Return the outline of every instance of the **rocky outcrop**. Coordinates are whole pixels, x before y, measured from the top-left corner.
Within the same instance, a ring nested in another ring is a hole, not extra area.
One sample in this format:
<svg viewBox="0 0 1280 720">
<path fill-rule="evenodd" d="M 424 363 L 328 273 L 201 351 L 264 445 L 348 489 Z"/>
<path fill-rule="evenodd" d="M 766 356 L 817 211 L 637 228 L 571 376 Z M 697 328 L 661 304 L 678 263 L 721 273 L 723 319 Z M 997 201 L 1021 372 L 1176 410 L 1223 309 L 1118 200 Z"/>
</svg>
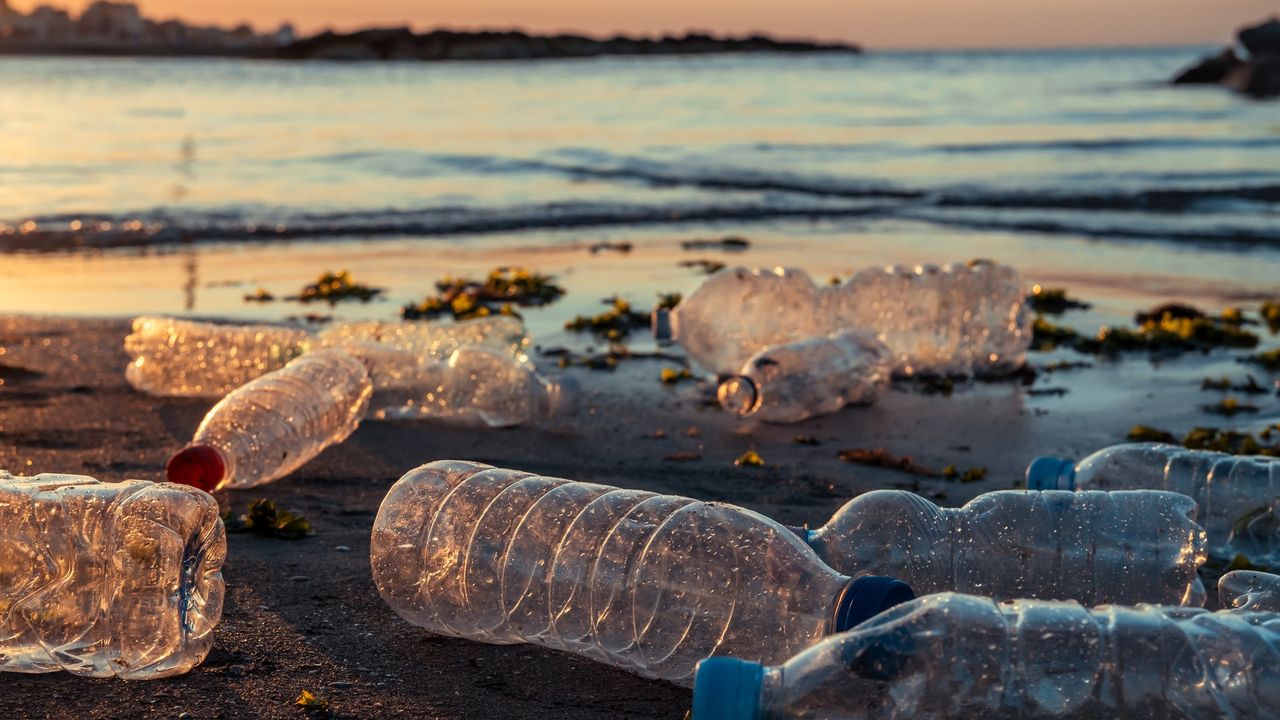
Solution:
<svg viewBox="0 0 1280 720">
<path fill-rule="evenodd" d="M 657 38 L 635 38 L 624 36 L 601 39 L 575 35 L 530 35 L 519 31 L 499 32 L 460 32 L 441 30 L 418 34 L 407 28 L 365 30 L 342 34 L 327 32 L 303 39 L 275 50 L 271 56 L 283 59 L 374 60 L 525 60 L 529 59 L 591 57 L 609 55 L 678 55 L 774 52 L 792 53 L 835 52 L 856 53 L 861 51 L 856 45 L 805 41 L 782 41 L 759 35 L 740 38 L 721 38 L 695 33 Z"/>
<path fill-rule="evenodd" d="M 1240 45 L 1248 55 L 1244 58 L 1238 56 L 1234 48 L 1226 48 L 1218 55 L 1206 59 L 1180 73 L 1171 81 L 1175 84 L 1218 84 L 1256 98 L 1272 98 L 1280 96 L 1280 19 L 1273 18 L 1260 24 L 1240 29 L 1236 35 Z"/>
</svg>

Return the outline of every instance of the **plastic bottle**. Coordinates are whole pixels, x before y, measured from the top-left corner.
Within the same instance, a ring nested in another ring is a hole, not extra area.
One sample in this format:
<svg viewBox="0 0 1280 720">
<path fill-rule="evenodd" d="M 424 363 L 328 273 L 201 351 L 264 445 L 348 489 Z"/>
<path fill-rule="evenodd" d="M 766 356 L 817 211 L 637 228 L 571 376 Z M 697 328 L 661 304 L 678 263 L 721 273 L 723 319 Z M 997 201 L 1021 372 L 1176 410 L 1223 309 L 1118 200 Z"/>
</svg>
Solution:
<svg viewBox="0 0 1280 720">
<path fill-rule="evenodd" d="M 692 720 L 762 720 L 766 718 L 930 718 L 936 720 L 966 720 L 970 718 L 1124 718 L 1128 720 L 1164 720 L 1174 718 L 1255 718 L 1260 720 L 1280 718 L 1280 615 L 1269 613 L 1215 612 L 1186 608 L 1106 606 L 1090 610 L 1073 603 L 1027 600 L 1002 603 L 970 595 L 945 593 L 925 596 L 883 612 L 852 631 L 833 636 L 775 668 L 731 658 L 712 658 L 699 664 L 694 693 Z"/>
<path fill-rule="evenodd" d="M 309 335 L 303 329 L 265 325 L 224 325 L 170 318 L 143 316 L 133 320 L 132 333 L 125 338 L 124 348 L 132 360 L 126 369 L 126 379 L 134 387 L 153 396 L 219 397 L 264 374 L 281 368 L 291 359 L 300 354 Z"/>
<path fill-rule="evenodd" d="M 884 579 L 852 581 L 823 565 L 791 531 L 755 513 L 727 505 L 547 477 L 460 461 L 439 461 L 411 470 L 393 486 L 380 507 L 371 538 L 371 566 L 379 594 L 404 620 L 438 634 L 496 643 L 526 642 L 578 653 L 641 675 L 689 684 L 697 661 L 716 653 L 778 661 L 910 594 L 906 585 Z"/>
<path fill-rule="evenodd" d="M 931 265 L 864 269 L 839 286 L 818 289 L 803 270 L 778 268 L 774 270 L 725 269 L 710 278 L 673 310 L 654 313 L 654 334 L 660 339 L 676 339 L 705 370 L 721 375 L 737 372 L 750 357 L 763 348 L 855 329 L 870 330 L 894 352 L 894 371 L 904 374 L 995 374 L 1011 372 L 1022 365 L 1031 340 L 1032 316 L 1027 307 L 1022 280 L 1014 269 L 982 260 L 967 264 Z"/>
<path fill-rule="evenodd" d="M 221 618 L 224 584 L 220 570 L 226 554 L 224 531 L 215 499 L 192 488 L 134 480 L 106 484 L 86 476 L 50 474 L 18 478 L 0 470 L 0 672 L 42 673 L 63 670 L 84 676 L 150 679 L 184 674 L 204 660 L 213 642 L 212 631 Z"/>
<path fill-rule="evenodd" d="M 1181 494 L 1157 491 L 1101 492 L 1030 491 L 1000 491 L 983 494 L 959 508 L 942 508 L 915 494 L 900 490 L 879 490 L 863 494 L 846 503 L 821 529 L 799 532 L 825 563 L 847 576 L 885 575 L 901 579 L 921 594 L 955 591 L 995 597 L 1073 600 L 1087 605 L 1152 603 L 1203 606 L 1207 593 L 1196 571 L 1206 560 L 1204 531 L 1194 522 L 1195 503 Z"/>
<path fill-rule="evenodd" d="M 125 378 L 136 388 L 153 395 L 217 398 L 269 372 L 282 368 L 288 361 L 309 350 L 370 342 L 392 350 L 403 350 L 421 358 L 447 358 L 456 348 L 474 346 L 521 358 L 529 341 L 521 321 L 509 316 L 495 316 L 449 324 L 410 322 L 355 322 L 330 325 L 313 336 L 304 329 L 269 325 L 228 325 L 160 317 L 141 317 L 134 320 L 133 331 L 125 340 L 125 348 L 131 359 Z M 374 372 L 374 384 L 381 387 L 394 385 L 394 379 Z"/>
<path fill-rule="evenodd" d="M 549 377 L 538 374 L 527 360 L 474 347 L 464 347 L 454 351 L 446 360 L 421 360 L 410 369 L 396 370 L 397 384 L 375 395 L 375 417 L 382 419 L 431 419 L 463 424 L 479 423 L 492 427 L 505 427 L 523 424 L 537 418 L 570 413 L 575 406 L 578 393 L 577 386 L 566 377 Z M 374 368 L 390 366 L 390 362 L 369 358 Z M 388 371 L 382 373 L 386 378 L 394 374 Z"/>
<path fill-rule="evenodd" d="M 169 480 L 211 492 L 222 487 L 241 489 L 266 483 L 292 472 L 331 445 L 348 438 L 366 414 L 373 388 L 363 362 L 335 348 L 305 353 L 281 369 L 258 378 L 227 395 L 210 410 L 197 429 L 191 443 L 172 457 L 166 467 Z"/>
<path fill-rule="evenodd" d="M 1027 469 L 1027 487 L 1034 489 L 1092 489 L 1109 490 L 1146 488 L 1166 490 L 1188 495 L 1196 501 L 1198 522 L 1207 530 L 1209 555 L 1229 560 L 1241 553 L 1258 565 L 1280 565 L 1280 459 L 1258 456 L 1237 456 L 1211 451 L 1190 450 L 1174 445 L 1151 443 L 1113 445 L 1076 462 L 1050 457 L 1036 458 Z"/>
<path fill-rule="evenodd" d="M 1272 612 L 1280 613 L 1280 576 L 1260 571 L 1238 570 L 1227 573 L 1220 578 L 1218 586 L 1220 607 L 1249 611 Z"/>
<path fill-rule="evenodd" d="M 744 417 L 752 416 L 768 422 L 786 423 L 798 422 L 813 416 L 834 412 L 847 405 L 868 404 L 875 401 L 888 387 L 891 377 L 892 354 L 885 345 L 868 333 L 861 331 L 851 331 L 834 335 L 768 347 L 758 352 L 746 362 L 739 373 L 724 380 L 718 388 L 718 399 L 724 409 Z"/>
</svg>

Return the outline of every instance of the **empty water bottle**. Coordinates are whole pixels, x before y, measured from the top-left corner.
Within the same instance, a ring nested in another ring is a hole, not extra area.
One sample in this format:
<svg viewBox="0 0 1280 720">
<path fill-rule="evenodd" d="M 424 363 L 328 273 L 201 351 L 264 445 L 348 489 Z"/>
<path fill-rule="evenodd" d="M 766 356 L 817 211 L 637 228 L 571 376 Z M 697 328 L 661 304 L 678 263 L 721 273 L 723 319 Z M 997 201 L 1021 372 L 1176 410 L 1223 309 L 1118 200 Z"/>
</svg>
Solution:
<svg viewBox="0 0 1280 720">
<path fill-rule="evenodd" d="M 158 396 L 220 397 L 254 379 L 283 367 L 288 361 L 306 351 L 322 347 L 340 347 L 355 343 L 374 343 L 385 348 L 405 351 L 421 358 L 446 358 L 459 347 L 481 347 L 500 353 L 522 357 L 529 340 L 521 321 L 509 316 L 494 316 L 451 324 L 408 322 L 351 322 L 332 325 L 313 335 L 302 329 L 268 325 L 228 325 L 160 317 L 139 317 L 133 321 L 133 331 L 125 340 L 125 348 L 131 359 L 125 378 L 137 389 Z M 373 381 L 380 387 L 393 384 L 395 379 L 374 373 Z"/>
<path fill-rule="evenodd" d="M 910 596 L 906 586 L 883 579 L 852 581 L 823 565 L 793 533 L 760 515 L 727 505 L 547 477 L 460 461 L 439 461 L 411 470 L 392 487 L 380 508 L 372 533 L 371 562 L 375 583 L 384 600 L 405 620 L 438 634 L 496 643 L 527 642 L 577 653 L 649 677 L 689 684 L 697 661 L 716 653 L 779 661 L 878 609 L 884 602 Z"/>
<path fill-rule="evenodd" d="M 1104 492 L 1002 491 L 983 494 L 959 508 L 942 508 L 915 494 L 900 490 L 877 490 L 852 499 L 818 530 L 799 531 L 823 561 L 846 576 L 886 575 L 901 579 L 922 595 L 945 591 L 965 592 L 1000 598 L 1033 598 L 1074 600 L 1087 605 L 1152 603 L 1203 606 L 1207 594 L 1197 571 L 1205 560 L 1205 533 L 1194 521 L 1195 503 L 1181 494 L 1157 491 Z"/>
<path fill-rule="evenodd" d="M 167 466 L 168 480 L 210 491 L 223 487 L 248 488 L 283 477 L 312 459 L 327 447 L 348 438 L 366 414 L 373 388 L 364 364 L 349 354 L 331 348 L 303 354 L 281 369 L 260 377 L 227 395 L 210 410 L 197 429 L 191 443 L 172 457 Z"/>
<path fill-rule="evenodd" d="M 870 330 L 892 350 L 896 373 L 985 374 L 1009 372 L 1022 366 L 1031 338 L 1031 319 L 1021 279 L 1014 269 L 982 260 L 965 265 L 872 268 L 857 273 L 842 285 L 818 289 L 803 270 L 777 268 L 773 270 L 725 269 L 710 278 L 673 310 L 654 313 L 655 335 L 677 340 L 702 367 L 719 375 L 737 372 L 750 357 L 763 348 L 855 329 Z"/>
<path fill-rule="evenodd" d="M 164 396 L 219 397 L 262 375 L 280 368 L 301 353 L 309 335 L 303 329 L 265 325 L 225 325 L 161 317 L 144 317 L 134 319 L 132 333 L 126 337 L 124 345 L 131 361 L 126 370 L 126 379 L 134 387 L 150 394 Z"/>
<path fill-rule="evenodd" d="M 1031 600 L 997 603 L 991 599 L 954 593 L 928 595 L 885 611 L 852 631 L 831 637 L 775 668 L 731 658 L 712 658 L 699 664 L 694 692 L 692 720 L 763 720 L 767 718 L 931 718 L 937 720 L 977 718 L 1124 718 L 1128 720 L 1164 720 L 1172 718 L 1280 718 L 1280 614 L 1206 611 L 1202 609 L 1106 606 L 1090 610 L 1073 603 Z"/>
<path fill-rule="evenodd" d="M 1209 554 L 1227 560 L 1241 553 L 1259 565 L 1280 565 L 1280 459 L 1260 456 L 1237 456 L 1211 451 L 1189 450 L 1173 445 L 1153 443 L 1135 443 L 1114 446 L 1098 451 L 1077 463 L 1052 457 L 1036 458 L 1027 469 L 1027 487 L 1034 489 L 1094 489 L 1107 490 L 1148 488 L 1174 491 L 1191 497 L 1196 501 L 1198 522 L 1207 530 Z"/>
<path fill-rule="evenodd" d="M 203 661 L 213 643 L 212 631 L 221 617 L 224 585 L 220 570 L 225 556 L 225 536 L 216 501 L 205 493 L 187 487 L 134 480 L 106 484 L 86 476 L 50 474 L 18 478 L 0 470 L 0 671 L 38 673 L 63 670 L 83 676 L 152 679 L 185 673 Z"/>
<path fill-rule="evenodd" d="M 1218 582 L 1220 607 L 1248 611 L 1273 612 L 1280 613 L 1280 576 L 1262 571 L 1237 570 L 1224 574 Z"/>
<path fill-rule="evenodd" d="M 887 347 L 867 332 L 851 331 L 833 335 L 768 347 L 751 357 L 738 374 L 725 379 L 718 388 L 718 399 L 723 408 L 744 417 L 753 416 L 768 422 L 790 423 L 838 410 L 846 405 L 869 404 L 883 393 L 891 379 L 892 355 Z"/>
<path fill-rule="evenodd" d="M 538 418 L 569 413 L 575 406 L 578 391 L 569 378 L 541 376 L 526 359 L 472 347 L 464 347 L 456 350 L 444 360 L 423 360 L 395 372 L 398 384 L 385 390 L 380 390 L 375 397 L 376 417 L 384 419 L 428 419 L 459 423 L 481 423 L 490 427 L 506 427 L 522 424 Z M 376 374 L 377 368 L 392 365 L 379 359 L 369 358 Z"/>
</svg>

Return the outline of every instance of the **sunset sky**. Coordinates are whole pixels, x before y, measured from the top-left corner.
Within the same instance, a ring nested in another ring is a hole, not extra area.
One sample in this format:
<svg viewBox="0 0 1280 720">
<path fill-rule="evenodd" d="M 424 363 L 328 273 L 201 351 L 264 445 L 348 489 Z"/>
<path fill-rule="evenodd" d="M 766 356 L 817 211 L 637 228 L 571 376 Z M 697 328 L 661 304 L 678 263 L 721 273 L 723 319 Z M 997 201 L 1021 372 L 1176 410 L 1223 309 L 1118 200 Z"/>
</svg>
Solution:
<svg viewBox="0 0 1280 720">
<path fill-rule="evenodd" d="M 147 16 L 226 24 L 247 21 L 264 30 L 290 19 L 305 33 L 328 27 L 344 29 L 366 26 L 411 25 L 421 30 L 439 26 L 459 28 L 520 28 L 537 31 L 575 31 L 599 34 L 618 32 L 645 34 L 700 28 L 726 34 L 761 30 L 776 35 L 852 40 L 871 48 L 1034 47 L 1226 43 L 1237 26 L 1266 17 L 1279 9 L 1276 0 L 934 0 L 647 0 L 640 2 L 617 0 L 355 0 L 144 0 L 140 3 Z M 71 0 L 65 4 L 77 11 L 91 0 Z M 30 9 L 36 0 L 11 2 L 17 9 Z"/>
</svg>

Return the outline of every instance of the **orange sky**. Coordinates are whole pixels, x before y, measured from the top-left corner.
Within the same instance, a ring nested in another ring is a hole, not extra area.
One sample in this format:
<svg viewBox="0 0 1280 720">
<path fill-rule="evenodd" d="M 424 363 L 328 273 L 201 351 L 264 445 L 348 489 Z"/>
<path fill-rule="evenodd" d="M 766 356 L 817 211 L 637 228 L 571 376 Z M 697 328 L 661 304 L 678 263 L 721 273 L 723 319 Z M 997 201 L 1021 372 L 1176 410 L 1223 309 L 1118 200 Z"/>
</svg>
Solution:
<svg viewBox="0 0 1280 720">
<path fill-rule="evenodd" d="M 1228 42 L 1235 27 L 1280 11 L 1277 0 L 959 0 L 609 0 L 141 0 L 144 13 L 152 17 L 182 17 L 188 20 L 228 24 L 246 20 L 263 30 L 289 19 L 305 32 L 331 26 L 342 29 L 362 26 L 410 24 L 422 29 L 438 26 L 462 28 L 515 27 L 539 31 L 571 30 L 600 35 L 621 31 L 639 34 L 700 29 L 732 33 L 760 30 L 776 35 L 853 40 L 871 48 L 987 47 L 1046 47 L 1092 45 L 1142 45 Z M 78 10 L 91 0 L 41 0 Z M 37 0 L 16 0 L 10 4 L 28 10 Z"/>
</svg>

